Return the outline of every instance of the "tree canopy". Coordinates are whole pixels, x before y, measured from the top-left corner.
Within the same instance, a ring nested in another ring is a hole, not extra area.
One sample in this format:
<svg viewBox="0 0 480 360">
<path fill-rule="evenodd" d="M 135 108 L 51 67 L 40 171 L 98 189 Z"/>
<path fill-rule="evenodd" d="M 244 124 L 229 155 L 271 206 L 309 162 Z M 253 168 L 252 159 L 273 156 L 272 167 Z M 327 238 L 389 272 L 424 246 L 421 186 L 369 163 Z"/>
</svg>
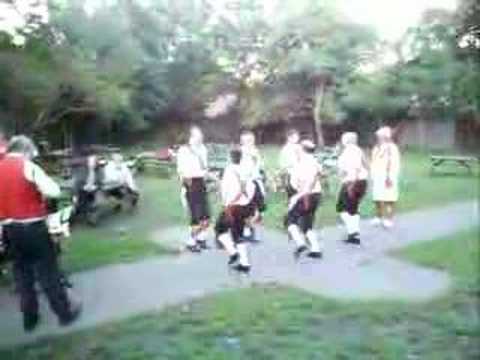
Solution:
<svg viewBox="0 0 480 360">
<path fill-rule="evenodd" d="M 115 0 L 99 2 L 51 0 L 33 4 L 30 12 L 20 14 L 25 19 L 16 33 L 0 32 L 0 125 L 12 132 L 41 132 L 52 127 L 61 128 L 73 122 L 83 124 L 95 118 L 95 126 L 118 129 L 125 133 L 161 128 L 181 123 L 198 122 L 235 110 L 239 127 L 248 127 L 295 120 L 295 114 L 301 111 L 308 112 L 321 143 L 323 123 L 345 120 L 378 122 L 416 117 L 443 120 L 453 119 L 461 113 L 469 113 L 476 118 L 480 112 L 480 6 L 476 0 L 462 0 L 455 12 L 433 9 L 426 12 L 420 24 L 410 29 L 397 44 L 385 44 L 372 28 L 352 22 L 337 10 L 334 1 L 290 0 L 279 2 L 268 14 L 259 0 L 240 0 L 232 2 L 185 0 Z M 395 54 L 396 61 L 386 65 L 381 59 L 386 52 Z M 9 5 L 15 10 L 20 0 L 8 0 Z M 47 7 L 39 12 L 36 6 Z"/>
</svg>

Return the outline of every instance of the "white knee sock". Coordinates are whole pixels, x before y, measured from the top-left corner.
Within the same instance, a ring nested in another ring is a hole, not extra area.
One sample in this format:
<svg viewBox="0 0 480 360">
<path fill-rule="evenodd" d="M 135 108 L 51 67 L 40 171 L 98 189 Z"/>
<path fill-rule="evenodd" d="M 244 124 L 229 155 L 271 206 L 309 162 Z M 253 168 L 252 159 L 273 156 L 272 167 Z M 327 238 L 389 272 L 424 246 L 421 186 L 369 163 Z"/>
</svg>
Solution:
<svg viewBox="0 0 480 360">
<path fill-rule="evenodd" d="M 230 233 L 225 233 L 218 236 L 218 240 L 224 247 L 227 252 L 231 257 L 233 255 L 238 252 L 237 251 L 234 244 Z"/>
<path fill-rule="evenodd" d="M 297 247 L 305 246 L 305 237 L 298 226 L 293 224 L 288 227 L 288 231 L 290 235 L 296 244 Z"/>
<path fill-rule="evenodd" d="M 199 232 L 196 237 L 197 241 L 205 242 L 207 240 L 208 230 L 209 229 L 204 229 Z"/>
<path fill-rule="evenodd" d="M 318 234 L 314 231 L 313 230 L 309 230 L 306 234 L 307 239 L 310 245 L 310 251 L 315 253 L 322 252 L 323 248 L 323 242 L 319 241 L 318 238 Z"/>
<path fill-rule="evenodd" d="M 360 217 L 357 213 L 357 215 L 350 215 L 350 214 L 346 212 L 344 212 L 340 214 L 340 215 L 347 228 L 347 232 L 350 236 L 352 234 L 359 233 L 359 229 Z"/>
<path fill-rule="evenodd" d="M 351 221 L 352 233 L 359 233 L 360 231 L 360 217 L 357 213 L 356 215 L 351 216 Z"/>
<path fill-rule="evenodd" d="M 248 225 L 247 224 L 244 228 L 243 232 L 243 236 L 248 238 L 248 237 L 252 236 L 252 227 Z"/>
<path fill-rule="evenodd" d="M 237 249 L 239 256 L 239 264 L 245 266 L 250 266 L 248 251 L 247 244 L 245 243 L 241 243 L 237 244 Z"/>
<path fill-rule="evenodd" d="M 352 234 L 353 233 L 352 226 L 351 215 L 347 212 L 342 212 L 340 215 L 341 218 L 345 225 L 348 234 Z"/>
<path fill-rule="evenodd" d="M 195 246 L 196 244 L 196 238 L 192 235 L 194 234 L 190 233 L 187 239 L 186 244 L 188 246 Z"/>
</svg>

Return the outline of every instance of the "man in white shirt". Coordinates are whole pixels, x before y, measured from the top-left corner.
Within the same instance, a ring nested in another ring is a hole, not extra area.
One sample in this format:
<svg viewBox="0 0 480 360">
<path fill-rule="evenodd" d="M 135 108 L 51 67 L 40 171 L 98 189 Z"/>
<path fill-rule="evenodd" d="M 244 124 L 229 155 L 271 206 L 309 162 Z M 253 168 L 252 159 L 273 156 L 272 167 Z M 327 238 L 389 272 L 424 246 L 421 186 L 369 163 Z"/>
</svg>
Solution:
<svg viewBox="0 0 480 360">
<path fill-rule="evenodd" d="M 321 200 L 321 185 L 320 178 L 322 175 L 322 168 L 318 161 L 314 156 L 315 148 L 315 144 L 309 140 L 305 140 L 301 142 L 302 148 L 302 152 L 299 160 L 292 170 L 290 182 L 295 193 L 290 199 L 288 213 L 286 217 L 286 224 L 289 235 L 296 245 L 296 249 L 294 253 L 295 258 L 298 259 L 305 251 L 309 250 L 308 256 L 312 258 L 322 258 L 322 248 L 317 235 L 313 229 L 316 212 Z"/>
<path fill-rule="evenodd" d="M 48 214 L 47 198 L 58 198 L 60 194 L 60 188 L 41 168 L 32 162 L 33 158 L 37 156 L 38 152 L 32 141 L 24 136 L 14 136 L 9 143 L 7 155 L 0 162 L 0 222 L 3 226 L 3 235 L 8 244 L 13 261 L 13 270 L 15 282 L 21 298 L 21 310 L 23 314 L 23 323 L 25 331 L 33 331 L 39 323 L 39 306 L 35 284 L 38 279 L 48 299 L 51 309 L 55 312 L 61 325 L 69 325 L 78 318 L 81 308 L 79 304 L 73 304 L 69 298 L 62 281 L 62 277 L 57 260 L 57 252 L 55 246 L 51 240 L 46 221 Z"/>
<path fill-rule="evenodd" d="M 290 182 L 291 175 L 294 168 L 299 161 L 302 152 L 302 148 L 299 143 L 300 139 L 300 136 L 297 130 L 292 129 L 287 132 L 287 139 L 286 143 L 282 149 L 280 155 L 279 160 L 279 164 L 282 174 L 281 174 L 285 180 L 286 187 L 286 191 L 288 198 L 294 195 L 295 190 L 291 187 Z"/>
<path fill-rule="evenodd" d="M 255 235 L 255 224 L 260 222 L 266 209 L 265 196 L 265 189 L 263 181 L 264 173 L 264 166 L 262 157 L 255 143 L 255 136 L 253 132 L 249 131 L 243 131 L 240 138 L 241 151 L 242 155 L 240 165 L 242 180 L 253 189 L 249 196 L 250 196 L 250 201 L 249 205 L 251 213 L 250 219 L 247 223 L 243 236 L 252 241 L 258 241 Z"/>
<path fill-rule="evenodd" d="M 229 255 L 229 259 L 228 264 L 238 271 L 244 273 L 248 273 L 251 266 L 249 260 L 247 245 L 243 237 L 243 233 L 246 222 L 250 215 L 249 202 L 250 202 L 248 193 L 253 190 L 247 187 L 252 187 L 253 183 L 246 183 L 242 180 L 240 162 L 243 153 L 238 149 L 231 150 L 231 163 L 225 168 L 221 183 L 221 190 L 223 209 L 215 225 L 215 229 L 217 240 Z"/>
<path fill-rule="evenodd" d="M 360 203 L 366 192 L 367 186 L 368 173 L 366 160 L 363 152 L 357 144 L 358 141 L 357 134 L 353 132 L 347 132 L 342 135 L 341 141 L 343 149 L 337 163 L 340 180 L 342 185 L 338 196 L 337 207 L 338 212 L 347 229 L 348 236 L 345 242 L 358 245 L 360 243 L 360 216 L 358 211 Z"/>
<path fill-rule="evenodd" d="M 191 218 L 190 225 L 190 235 L 186 244 L 187 249 L 196 253 L 208 248 L 206 240 L 206 233 L 208 229 L 210 216 L 206 183 L 206 179 L 208 172 L 208 158 L 207 149 L 203 142 L 203 133 L 199 127 L 194 126 L 190 130 L 190 134 L 189 143 L 180 147 L 177 156 L 177 169 L 180 180 L 182 184 L 182 196 L 188 206 Z"/>
</svg>

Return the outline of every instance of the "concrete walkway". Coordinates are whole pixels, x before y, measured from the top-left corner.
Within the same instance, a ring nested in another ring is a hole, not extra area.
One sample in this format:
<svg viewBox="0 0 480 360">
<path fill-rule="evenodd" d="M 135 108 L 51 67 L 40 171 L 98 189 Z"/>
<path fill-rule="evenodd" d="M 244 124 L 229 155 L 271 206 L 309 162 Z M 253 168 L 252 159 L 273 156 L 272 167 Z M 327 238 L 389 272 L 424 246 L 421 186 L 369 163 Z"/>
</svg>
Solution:
<svg viewBox="0 0 480 360">
<path fill-rule="evenodd" d="M 403 247 L 414 242 L 423 241 L 445 236 L 478 224 L 478 206 L 471 201 L 437 209 L 414 212 L 399 216 L 395 228 L 389 231 L 363 223 L 363 247 L 347 246 L 339 241 L 343 236 L 343 230 L 337 227 L 323 229 L 322 236 L 325 242 L 325 255 L 323 260 L 302 259 L 297 264 L 292 257 L 293 243 L 288 243 L 286 235 L 280 232 L 263 230 L 261 234 L 263 243 L 251 247 L 251 253 L 253 270 L 250 278 L 227 272 L 225 253 L 217 250 L 211 250 L 200 255 L 183 254 L 179 256 L 145 260 L 139 263 L 110 266 L 76 274 L 71 278 L 75 285 L 75 292 L 84 304 L 84 312 L 80 320 L 73 327 L 59 328 L 55 318 L 42 302 L 42 324 L 34 334 L 24 334 L 21 325 L 21 320 L 15 297 L 5 289 L 0 290 L 0 347 L 31 342 L 45 336 L 60 334 L 95 326 L 109 321 L 128 318 L 133 315 L 166 307 L 227 289 L 248 286 L 253 283 L 277 283 L 304 289 L 313 293 L 345 300 L 398 299 L 408 301 L 425 301 L 443 293 L 449 288 L 449 276 L 445 273 L 409 264 L 386 256 L 388 251 Z M 163 235 L 182 237 L 182 229 L 168 229 L 163 233 L 155 234 L 156 238 Z"/>
</svg>

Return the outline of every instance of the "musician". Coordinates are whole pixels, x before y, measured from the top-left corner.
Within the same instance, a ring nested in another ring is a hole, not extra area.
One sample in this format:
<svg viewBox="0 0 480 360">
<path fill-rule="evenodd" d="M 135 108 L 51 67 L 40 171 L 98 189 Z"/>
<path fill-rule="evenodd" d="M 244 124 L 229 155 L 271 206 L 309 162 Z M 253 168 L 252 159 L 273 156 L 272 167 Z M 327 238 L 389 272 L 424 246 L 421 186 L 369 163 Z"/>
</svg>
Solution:
<svg viewBox="0 0 480 360">
<path fill-rule="evenodd" d="M 190 224 L 190 235 L 186 244 L 187 249 L 196 253 L 208 248 L 206 239 L 210 216 L 206 183 L 206 179 L 208 172 L 208 168 L 207 149 L 203 142 L 203 133 L 199 127 L 193 126 L 190 130 L 190 136 L 188 144 L 181 146 L 178 152 L 177 159 L 177 171 L 182 184 L 182 195 L 189 210 L 191 219 Z"/>
<path fill-rule="evenodd" d="M 0 217 L 0 221 L 3 225 L 3 232 L 9 245 L 13 262 L 13 271 L 16 284 L 20 297 L 20 307 L 23 314 L 23 325 L 26 332 L 33 331 L 39 323 L 39 306 L 35 284 L 38 279 L 46 295 L 50 306 L 57 316 L 61 325 L 69 325 L 77 319 L 81 311 L 81 306 L 72 302 L 68 297 L 66 290 L 62 283 L 62 278 L 57 259 L 57 252 L 54 244 L 51 240 L 46 220 L 48 214 L 46 198 L 56 198 L 60 196 L 60 188 L 41 168 L 31 161 L 39 153 L 31 140 L 24 136 L 14 136 L 9 143 L 6 156 L 0 162 Z"/>
<path fill-rule="evenodd" d="M 229 255 L 229 259 L 228 264 L 238 271 L 244 273 L 248 273 L 251 266 L 249 260 L 247 244 L 242 236 L 247 219 L 250 217 L 251 211 L 249 207 L 250 199 L 248 193 L 254 191 L 254 186 L 252 182 L 243 182 L 241 174 L 241 168 L 240 164 L 242 153 L 240 149 L 233 149 L 231 152 L 231 162 L 224 171 L 221 183 L 221 192 L 223 205 L 224 207 L 217 221 L 215 228 L 217 239 Z"/>
<path fill-rule="evenodd" d="M 296 245 L 296 249 L 294 253 L 295 258 L 298 259 L 304 252 L 308 251 L 308 256 L 312 258 L 322 258 L 322 245 L 319 241 L 316 233 L 313 228 L 314 225 L 315 215 L 321 200 L 321 185 L 320 178 L 322 175 L 322 167 L 318 162 L 314 155 L 315 151 L 315 144 L 310 140 L 305 140 L 301 142 L 302 150 L 299 160 L 292 170 L 290 183 L 296 193 L 290 198 L 288 212 L 286 219 L 286 223 L 289 235 Z"/>
<path fill-rule="evenodd" d="M 357 134 L 353 132 L 347 132 L 342 135 L 341 142 L 343 148 L 337 163 L 341 186 L 336 207 L 339 214 L 346 227 L 348 236 L 345 242 L 358 245 L 360 243 L 360 216 L 358 211 L 360 203 L 366 192 L 368 175 L 367 164 L 363 151 L 357 144 L 358 140 Z"/>
</svg>

